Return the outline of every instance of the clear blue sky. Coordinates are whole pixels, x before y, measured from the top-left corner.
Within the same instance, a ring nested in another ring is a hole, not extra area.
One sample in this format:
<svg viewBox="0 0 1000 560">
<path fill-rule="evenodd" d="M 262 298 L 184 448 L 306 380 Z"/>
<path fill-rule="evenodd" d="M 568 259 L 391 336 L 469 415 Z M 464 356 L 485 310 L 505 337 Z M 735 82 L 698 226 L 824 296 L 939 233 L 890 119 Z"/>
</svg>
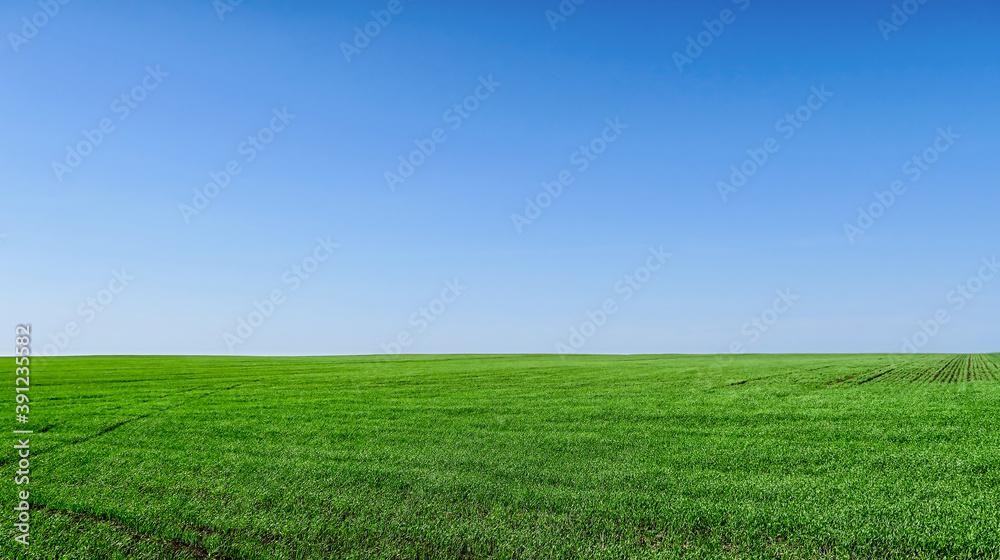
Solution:
<svg viewBox="0 0 1000 560">
<path fill-rule="evenodd" d="M 0 5 L 0 128 L 0 189 L 6 210 L 0 218 L 0 316 L 5 324 L 32 323 L 36 353 L 82 354 L 366 354 L 398 349 L 407 352 L 511 352 L 688 353 L 746 352 L 895 352 L 919 330 L 922 349 L 939 353 L 1000 350 L 1000 279 L 981 263 L 1000 253 L 1000 96 L 1000 4 L 984 0 L 909 2 L 894 18 L 892 1 L 584 2 L 562 19 L 558 2 L 287 2 L 248 0 L 221 15 L 211 0 L 135 3 L 72 0 L 50 17 L 36 1 L 12 0 Z M 905 190 L 852 241 L 844 229 L 895 183 Z M 562 174 L 567 183 L 552 203 L 526 225 L 526 197 L 535 200 Z M 735 191 L 719 186 L 751 155 L 767 161 Z M 240 172 L 206 205 L 194 195 L 229 165 Z M 418 145 L 432 152 L 401 182 L 386 178 Z M 254 307 L 277 290 L 279 302 L 261 325 Z M 79 161 L 66 150 L 102 137 Z M 258 324 L 246 338 L 237 331 L 241 316 Z"/>
</svg>

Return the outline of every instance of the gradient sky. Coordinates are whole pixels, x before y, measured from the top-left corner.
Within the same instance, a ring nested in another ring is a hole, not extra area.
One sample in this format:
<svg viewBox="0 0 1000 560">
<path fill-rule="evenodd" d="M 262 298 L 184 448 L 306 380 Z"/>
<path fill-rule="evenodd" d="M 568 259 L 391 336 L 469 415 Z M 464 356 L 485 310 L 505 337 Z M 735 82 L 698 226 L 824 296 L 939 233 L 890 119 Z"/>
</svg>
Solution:
<svg viewBox="0 0 1000 560">
<path fill-rule="evenodd" d="M 1000 253 L 1000 157 L 1000 5 L 993 1 L 929 0 L 886 38 L 878 23 L 893 16 L 893 1 L 584 2 L 552 28 L 547 10 L 559 11 L 559 2 L 400 1 L 401 11 L 348 61 L 343 50 L 389 1 L 336 3 L 245 0 L 220 18 L 211 0 L 160 2 L 72 1 L 43 18 L 37 1 L 11 0 L 0 5 L 0 108 L 0 191 L 6 210 L 0 218 L 0 316 L 4 325 L 33 324 L 34 353 L 105 354 L 364 354 L 384 352 L 402 333 L 406 352 L 552 352 L 610 299 L 616 311 L 574 351 L 601 353 L 687 353 L 752 352 L 895 352 L 924 325 L 923 350 L 936 352 L 1000 351 L 1000 279 L 976 280 L 986 260 Z M 384 176 L 439 127 L 448 136 L 408 179 L 391 190 Z M 907 190 L 852 244 L 843 229 L 898 179 Z M 234 159 L 241 173 L 188 223 L 179 208 Z M 574 181 L 520 233 L 511 218 L 566 169 Z M 744 185 L 723 200 L 718 185 L 771 137 L 779 147 Z M 61 182 L 52 168 L 105 119 L 115 127 Z M 237 345 L 225 341 L 274 289 L 284 297 L 268 319 Z M 575 154 L 616 118 L 628 127 L 583 171 Z M 789 139 L 775 127 L 823 87 L 832 94 Z M 491 76 L 498 85 L 455 130 L 447 112 Z M 680 71 L 674 57 L 728 9 L 721 33 Z M 340 245 L 298 285 L 286 273 L 313 254 L 319 237 Z M 661 247 L 672 256 L 626 301 L 624 283 Z M 245 140 L 273 122 L 285 128 L 250 162 Z M 914 180 L 912 159 L 936 143 L 949 147 Z M 121 100 L 145 81 L 150 88 L 126 114 Z M 455 278 L 465 288 L 451 303 L 434 302 Z M 774 310 L 777 290 L 789 290 L 797 299 Z M 286 125 L 271 118 L 285 108 L 294 117 Z M 134 277 L 122 291 L 112 270 Z M 956 295 L 971 279 L 974 299 Z M 947 325 L 926 323 L 943 310 Z M 773 321 L 764 333 L 749 321 Z M 942 143 L 939 129 L 960 136 Z M 148 67 L 169 75 L 146 79 Z"/>
</svg>

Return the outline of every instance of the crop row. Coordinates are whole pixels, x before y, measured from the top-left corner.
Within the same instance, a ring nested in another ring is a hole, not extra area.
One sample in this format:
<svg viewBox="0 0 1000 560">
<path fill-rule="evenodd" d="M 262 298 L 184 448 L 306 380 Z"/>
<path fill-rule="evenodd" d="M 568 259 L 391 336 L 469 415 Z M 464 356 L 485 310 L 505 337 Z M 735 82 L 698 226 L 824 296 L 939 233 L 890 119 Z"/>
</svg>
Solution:
<svg viewBox="0 0 1000 560">
<path fill-rule="evenodd" d="M 983 381 L 1000 381 L 1000 358 L 981 354 L 961 354 L 963 355 L 898 357 L 888 362 L 870 366 L 836 381 L 837 382 L 850 381 L 857 384 L 898 382 L 909 383 L 953 383 Z"/>
<path fill-rule="evenodd" d="M 998 365 L 987 356 L 978 354 L 964 354 L 947 358 L 918 373 L 910 382 L 949 383 L 980 381 L 997 381 Z"/>
</svg>

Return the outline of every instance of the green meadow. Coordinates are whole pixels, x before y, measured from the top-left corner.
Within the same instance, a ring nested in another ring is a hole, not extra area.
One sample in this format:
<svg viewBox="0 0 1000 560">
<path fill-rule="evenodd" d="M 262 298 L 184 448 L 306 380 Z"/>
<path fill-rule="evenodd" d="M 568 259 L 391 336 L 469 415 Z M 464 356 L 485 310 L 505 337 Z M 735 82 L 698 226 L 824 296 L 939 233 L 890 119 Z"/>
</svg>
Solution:
<svg viewBox="0 0 1000 560">
<path fill-rule="evenodd" d="M 303 358 L 165 357 L 32 358 L 29 546 L 14 542 L 17 458 L 12 434 L 0 451 L 4 559 L 254 559 L 842 559 L 1000 558 L 1000 355 L 491 356 L 490 355 Z M 8 432 L 26 427 L 13 421 L 13 397 L 9 399 Z"/>
</svg>

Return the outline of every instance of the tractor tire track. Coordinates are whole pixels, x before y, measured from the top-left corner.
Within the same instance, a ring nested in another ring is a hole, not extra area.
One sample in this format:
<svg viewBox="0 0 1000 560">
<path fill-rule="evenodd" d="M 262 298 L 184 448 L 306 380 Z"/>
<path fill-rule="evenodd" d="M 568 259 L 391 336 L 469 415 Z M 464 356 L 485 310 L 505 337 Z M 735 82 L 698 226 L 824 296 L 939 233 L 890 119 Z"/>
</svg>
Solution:
<svg viewBox="0 0 1000 560">
<path fill-rule="evenodd" d="M 947 377 L 950 373 L 951 369 L 957 358 L 953 356 L 949 358 L 942 368 L 931 377 L 928 381 L 932 383 L 937 382 L 943 382 Z"/>
<path fill-rule="evenodd" d="M 943 367 L 947 365 L 947 363 L 950 359 L 950 357 L 946 357 L 940 360 L 939 360 L 929 367 L 917 373 L 916 377 L 909 381 L 909 383 L 914 383 L 919 381 L 928 375 L 934 375 L 931 372 L 940 366 Z"/>
<path fill-rule="evenodd" d="M 206 397 L 243 386 L 253 382 L 246 382 L 209 392 L 180 403 L 151 411 L 147 413 L 115 423 L 102 429 L 97 433 L 59 445 L 33 452 L 32 455 L 36 456 L 73 445 L 85 443 L 109 433 L 121 427 L 146 418 L 186 405 Z M 0 468 L 15 461 L 16 457 L 10 457 L 12 458 L 0 460 Z M 182 393 L 188 391 L 179 391 Z M 38 431 L 47 431 L 48 429 Z"/>
<path fill-rule="evenodd" d="M 736 386 L 743 385 L 749 382 L 754 381 L 759 381 L 787 375 L 795 374 L 798 370 L 791 370 L 793 371 L 784 372 L 777 374 L 773 375 L 754 378 L 746 379 L 742 381 L 727 384 L 729 386 Z"/>
<path fill-rule="evenodd" d="M 858 385 L 864 384 L 870 382 L 896 370 L 903 366 L 894 366 L 862 381 L 859 382 Z"/>
<path fill-rule="evenodd" d="M 239 560 L 237 557 L 210 551 L 200 544 L 194 544 L 174 539 L 160 537 L 151 533 L 139 531 L 130 527 L 121 521 L 108 517 L 104 517 L 91 513 L 74 512 L 58 509 L 46 504 L 32 504 L 32 509 L 68 517 L 78 524 L 95 524 L 114 527 L 127 533 L 131 538 L 133 543 L 144 542 L 153 542 L 172 552 L 185 552 L 199 560 Z"/>
<path fill-rule="evenodd" d="M 998 379 L 995 372 L 1000 371 L 1000 366 L 993 360 L 992 356 L 984 355 L 983 358 L 987 364 L 985 369 L 986 373 L 990 375 L 994 381 L 998 381 Z"/>
</svg>

